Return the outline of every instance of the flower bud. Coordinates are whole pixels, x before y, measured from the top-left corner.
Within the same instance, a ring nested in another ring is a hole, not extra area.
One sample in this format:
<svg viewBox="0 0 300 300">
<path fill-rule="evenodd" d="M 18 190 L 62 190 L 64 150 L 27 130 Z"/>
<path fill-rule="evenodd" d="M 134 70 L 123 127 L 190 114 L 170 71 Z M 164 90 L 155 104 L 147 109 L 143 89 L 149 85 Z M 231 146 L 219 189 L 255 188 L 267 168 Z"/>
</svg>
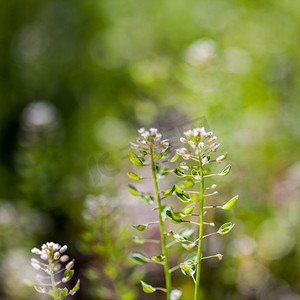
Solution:
<svg viewBox="0 0 300 300">
<path fill-rule="evenodd" d="M 37 249 L 39 248 L 34 248 L 30 250 L 32 251 L 31 252 L 34 254 L 40 255 L 41 254 L 41 250 Z"/>
<path fill-rule="evenodd" d="M 59 253 L 61 252 L 55 252 L 54 255 L 54 259 L 57 260 L 59 259 L 61 254 Z"/>
<path fill-rule="evenodd" d="M 67 255 L 63 255 L 60 259 L 61 262 L 66 262 L 69 258 L 69 256 Z"/>
<path fill-rule="evenodd" d="M 66 269 L 69 270 L 71 270 L 74 266 L 74 262 L 76 261 L 73 260 L 71 261 L 66 265 Z"/>
<path fill-rule="evenodd" d="M 67 249 L 67 245 L 64 245 L 64 247 L 63 245 L 59 251 L 60 253 L 64 253 Z"/>
</svg>

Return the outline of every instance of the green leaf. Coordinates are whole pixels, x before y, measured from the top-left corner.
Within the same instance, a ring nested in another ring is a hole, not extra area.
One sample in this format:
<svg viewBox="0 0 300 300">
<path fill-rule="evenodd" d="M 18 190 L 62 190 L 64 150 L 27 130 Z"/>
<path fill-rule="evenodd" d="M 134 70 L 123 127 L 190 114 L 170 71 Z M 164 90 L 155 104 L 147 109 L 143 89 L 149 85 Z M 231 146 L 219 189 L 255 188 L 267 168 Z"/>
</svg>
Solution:
<svg viewBox="0 0 300 300">
<path fill-rule="evenodd" d="M 186 188 L 192 188 L 194 185 L 195 184 L 193 180 L 189 179 L 187 179 L 187 180 L 183 182 L 183 186 Z"/>
<path fill-rule="evenodd" d="M 140 196 L 141 195 L 139 191 L 133 186 L 129 184 L 127 188 L 128 188 L 128 190 L 132 195 L 136 196 Z"/>
<path fill-rule="evenodd" d="M 179 186 L 175 184 L 174 187 L 175 187 L 175 191 L 178 193 L 184 193 L 184 189 L 183 191 Z"/>
<path fill-rule="evenodd" d="M 80 281 L 78 278 L 78 280 L 74 287 L 72 287 L 74 288 L 70 290 L 69 294 L 72 295 L 73 295 L 79 290 L 80 286 Z"/>
<path fill-rule="evenodd" d="M 192 168 L 191 174 L 193 177 L 194 178 L 198 180 L 201 178 L 199 172 L 197 170 L 193 169 Z"/>
<path fill-rule="evenodd" d="M 136 166 L 138 167 L 142 167 L 144 165 L 143 160 L 139 157 L 133 152 L 131 152 L 127 155 L 130 157 L 130 161 Z"/>
<path fill-rule="evenodd" d="M 179 160 L 180 159 L 180 155 L 177 154 L 177 153 L 168 161 L 171 162 L 175 162 Z"/>
<path fill-rule="evenodd" d="M 183 202 L 184 203 L 189 203 L 191 200 L 190 196 L 187 192 L 181 193 L 175 192 L 175 193 L 179 200 Z"/>
<path fill-rule="evenodd" d="M 146 228 L 147 230 L 148 224 L 138 224 L 136 225 L 132 225 L 132 227 L 140 231 L 144 231 Z"/>
<path fill-rule="evenodd" d="M 68 295 L 68 289 L 66 288 L 63 289 L 59 288 L 57 289 L 58 299 L 59 300 L 64 300 Z"/>
<path fill-rule="evenodd" d="M 184 228 L 180 230 L 179 234 L 187 239 L 194 233 L 194 229 L 190 228 Z"/>
<path fill-rule="evenodd" d="M 186 262 L 180 264 L 180 268 L 183 274 L 187 276 L 191 276 L 195 273 L 196 269 L 194 262 L 192 260 L 189 260 L 185 261 Z"/>
<path fill-rule="evenodd" d="M 171 171 L 178 177 L 185 177 L 185 173 L 181 170 L 177 168 Z"/>
<path fill-rule="evenodd" d="M 200 202 L 201 199 L 200 194 L 196 193 L 192 193 L 191 195 L 190 193 L 191 200 L 194 202 Z"/>
<path fill-rule="evenodd" d="M 236 224 L 233 224 L 230 222 L 223 224 L 219 229 L 217 232 L 218 234 L 223 235 L 227 234 L 228 233 L 232 230 L 235 225 Z"/>
<path fill-rule="evenodd" d="M 181 218 L 180 214 L 175 213 L 170 210 L 167 210 L 166 213 L 166 215 L 170 221 L 176 224 L 183 222 L 182 218 Z"/>
<path fill-rule="evenodd" d="M 192 203 L 188 205 L 181 211 L 182 214 L 187 215 L 191 214 L 192 213 L 194 209 L 196 204 L 194 203 Z"/>
<path fill-rule="evenodd" d="M 34 289 L 39 293 L 43 293 L 42 294 L 47 292 L 48 291 L 44 288 L 39 286 L 34 285 Z"/>
<path fill-rule="evenodd" d="M 143 291 L 146 293 L 152 293 L 156 291 L 156 288 L 155 288 L 141 280 L 140 281 L 142 285 Z"/>
<path fill-rule="evenodd" d="M 231 165 L 229 165 L 225 167 L 222 172 L 217 175 L 221 176 L 225 176 L 229 173 L 231 169 Z"/>
<path fill-rule="evenodd" d="M 164 198 L 165 197 L 173 196 L 172 195 L 175 189 L 175 186 L 172 187 L 174 188 L 165 191 L 163 194 Z"/>
<path fill-rule="evenodd" d="M 173 234 L 173 236 L 175 239 L 177 241 L 181 243 L 185 242 L 188 240 L 186 238 L 178 234 Z"/>
<path fill-rule="evenodd" d="M 231 199 L 225 204 L 221 207 L 222 209 L 227 210 L 228 210 L 235 206 L 239 197 L 237 194 L 236 196 Z"/>
<path fill-rule="evenodd" d="M 74 270 L 69 270 L 67 269 L 64 273 L 62 280 L 62 282 L 66 283 L 67 282 L 71 280 L 74 274 Z"/>
<path fill-rule="evenodd" d="M 180 299 L 181 295 L 182 295 L 182 291 L 178 289 L 174 289 L 176 290 L 172 290 L 170 294 L 170 299 L 172 300 L 176 300 Z"/>
<path fill-rule="evenodd" d="M 161 154 L 154 154 L 153 157 L 155 160 L 160 160 L 161 159 L 163 155 Z"/>
<path fill-rule="evenodd" d="M 153 204 L 154 200 L 154 197 L 151 195 L 140 194 L 141 199 L 147 204 Z"/>
<path fill-rule="evenodd" d="M 197 246 L 197 244 L 193 243 L 181 243 L 181 246 L 187 250 L 187 251 L 191 251 L 195 249 Z"/>
<path fill-rule="evenodd" d="M 153 256 L 151 259 L 156 262 L 163 262 L 165 260 L 165 256 L 160 255 L 158 256 Z"/>
<path fill-rule="evenodd" d="M 224 161 L 227 157 L 228 153 L 226 152 L 225 154 L 220 156 L 216 158 L 216 161 L 219 162 Z"/>
<path fill-rule="evenodd" d="M 128 176 L 129 177 L 134 180 L 137 181 L 142 180 L 140 179 L 144 179 L 143 178 L 136 174 L 131 172 L 127 173 Z"/>
<path fill-rule="evenodd" d="M 130 256 L 129 256 L 131 260 L 133 260 L 135 263 L 140 264 L 144 264 L 148 262 L 149 262 L 149 258 L 143 253 L 138 251 L 133 252 Z"/>
<path fill-rule="evenodd" d="M 145 240 L 141 237 L 137 236 L 132 236 L 132 241 L 137 244 L 144 244 Z"/>
</svg>

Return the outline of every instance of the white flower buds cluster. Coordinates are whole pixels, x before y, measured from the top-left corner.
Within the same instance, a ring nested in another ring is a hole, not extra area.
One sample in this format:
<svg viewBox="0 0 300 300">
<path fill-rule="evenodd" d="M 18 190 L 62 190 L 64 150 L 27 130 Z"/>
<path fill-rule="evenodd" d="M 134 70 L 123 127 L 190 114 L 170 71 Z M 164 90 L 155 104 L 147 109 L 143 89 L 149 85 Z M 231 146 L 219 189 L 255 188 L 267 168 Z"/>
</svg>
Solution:
<svg viewBox="0 0 300 300">
<path fill-rule="evenodd" d="M 141 134 L 141 138 L 137 138 L 137 144 L 131 142 L 130 144 L 133 149 L 138 149 L 141 147 L 149 147 L 147 146 L 153 145 L 156 147 L 160 147 L 162 153 L 169 149 L 170 145 L 169 140 L 167 139 L 162 140 L 162 134 L 158 132 L 159 131 L 155 128 L 150 128 L 148 132 L 145 128 L 141 128 L 137 131 Z"/>
<path fill-rule="evenodd" d="M 66 245 L 62 246 L 57 243 L 51 242 L 46 242 L 48 243 L 42 245 L 41 249 L 35 248 L 34 248 L 30 251 L 34 254 L 39 255 L 41 259 L 46 261 L 53 260 L 58 261 L 65 262 L 69 260 L 69 257 L 66 255 L 61 255 L 67 250 L 67 246 Z"/>
<path fill-rule="evenodd" d="M 217 137 L 213 136 L 213 132 L 211 131 L 206 132 L 204 127 L 199 128 L 195 128 L 184 132 L 186 137 L 180 137 L 180 141 L 190 146 L 191 150 L 184 148 L 180 148 L 176 150 L 177 154 L 181 156 L 183 159 L 188 160 L 192 158 L 197 160 L 199 155 L 201 154 L 202 165 L 208 164 L 210 162 L 207 154 L 211 152 L 216 152 L 220 146 L 220 143 L 216 143 Z M 225 154 L 219 157 L 214 161 L 218 162 L 222 162 L 227 156 L 227 152 Z"/>
</svg>

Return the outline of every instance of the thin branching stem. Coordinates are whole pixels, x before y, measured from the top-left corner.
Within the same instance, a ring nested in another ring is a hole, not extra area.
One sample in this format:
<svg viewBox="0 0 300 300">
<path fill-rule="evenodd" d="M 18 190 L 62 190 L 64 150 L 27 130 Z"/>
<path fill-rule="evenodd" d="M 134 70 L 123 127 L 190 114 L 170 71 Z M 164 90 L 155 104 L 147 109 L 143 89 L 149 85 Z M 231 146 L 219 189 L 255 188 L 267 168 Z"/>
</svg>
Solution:
<svg viewBox="0 0 300 300">
<path fill-rule="evenodd" d="M 169 271 L 169 265 L 167 248 L 164 224 L 162 216 L 162 209 L 160 195 L 158 187 L 157 177 L 153 152 L 153 145 L 150 146 L 150 151 L 151 163 L 153 179 L 156 195 L 157 204 L 159 216 L 159 221 L 160 227 L 162 252 L 165 257 L 164 265 L 164 269 L 166 285 L 166 292 L 167 300 L 170 300 L 171 288 L 171 274 Z"/>
<path fill-rule="evenodd" d="M 194 300 L 199 300 L 200 281 L 201 269 L 201 256 L 202 252 L 203 236 L 203 229 L 204 209 L 204 183 L 203 168 L 202 163 L 201 156 L 199 153 L 199 163 L 200 183 L 200 195 L 199 193 L 200 201 L 200 215 L 199 236 L 199 240 L 197 256 L 197 268 L 195 285 L 194 296 Z"/>
<path fill-rule="evenodd" d="M 49 259 L 49 264 L 50 274 L 51 282 L 54 298 L 56 300 L 58 300 L 57 295 L 57 289 L 55 280 L 54 276 L 53 267 L 53 260 L 51 259 Z"/>
</svg>

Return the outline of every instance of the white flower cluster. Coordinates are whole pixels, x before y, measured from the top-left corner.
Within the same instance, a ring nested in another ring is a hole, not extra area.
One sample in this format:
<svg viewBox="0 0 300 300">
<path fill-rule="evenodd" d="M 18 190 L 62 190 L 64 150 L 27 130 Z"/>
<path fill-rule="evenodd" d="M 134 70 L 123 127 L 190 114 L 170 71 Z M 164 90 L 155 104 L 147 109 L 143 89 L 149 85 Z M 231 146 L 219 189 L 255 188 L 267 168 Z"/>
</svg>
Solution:
<svg viewBox="0 0 300 300">
<path fill-rule="evenodd" d="M 35 248 L 34 248 L 30 251 L 34 254 L 39 255 L 41 259 L 47 261 L 52 260 L 64 262 L 68 261 L 69 259 L 68 255 L 63 255 L 66 250 L 67 250 L 67 246 L 66 245 L 62 246 L 57 243 L 51 242 L 46 242 L 48 243 L 42 245 L 41 249 Z M 36 260 L 32 260 L 32 266 L 36 269 L 37 269 L 36 262 Z"/>
<path fill-rule="evenodd" d="M 202 154 L 202 164 L 204 165 L 210 162 L 206 155 L 210 152 L 216 152 L 221 144 L 216 143 L 217 137 L 213 136 L 213 132 L 211 131 L 206 132 L 204 127 L 200 128 L 196 128 L 189 130 L 184 133 L 186 137 L 181 137 L 180 140 L 181 142 L 189 145 L 193 150 L 193 152 L 186 148 L 180 148 L 176 150 L 176 153 L 182 157 L 183 159 L 188 160 L 194 157 L 194 160 L 198 155 Z M 219 162 L 226 158 L 226 153 L 215 160 Z"/>
<path fill-rule="evenodd" d="M 137 138 L 137 143 L 139 144 L 131 143 L 130 143 L 132 148 L 137 149 L 139 148 L 139 145 L 144 146 L 154 145 L 157 146 L 161 146 L 163 150 L 161 151 L 163 151 L 169 148 L 170 144 L 168 139 L 162 140 L 162 134 L 158 132 L 159 131 L 155 128 L 150 128 L 149 131 L 145 130 L 145 128 L 140 128 L 138 131 L 141 135 L 142 138 Z"/>
</svg>

